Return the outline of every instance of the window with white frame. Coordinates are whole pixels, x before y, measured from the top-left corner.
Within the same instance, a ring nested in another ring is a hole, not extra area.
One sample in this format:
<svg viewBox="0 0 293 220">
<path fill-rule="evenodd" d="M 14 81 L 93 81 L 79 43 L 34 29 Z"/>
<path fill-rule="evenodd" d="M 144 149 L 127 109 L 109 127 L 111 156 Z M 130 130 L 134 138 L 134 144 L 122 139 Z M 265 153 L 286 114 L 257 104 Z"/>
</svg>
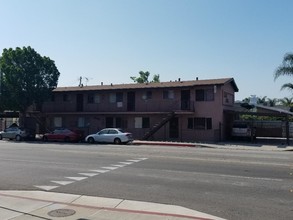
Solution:
<svg viewBox="0 0 293 220">
<path fill-rule="evenodd" d="M 208 130 L 212 129 L 212 118 L 196 117 L 192 118 L 188 118 L 188 123 L 187 127 L 188 129 L 203 130 Z"/>
<path fill-rule="evenodd" d="M 148 117 L 135 117 L 135 128 L 150 128 L 150 118 Z"/>
</svg>

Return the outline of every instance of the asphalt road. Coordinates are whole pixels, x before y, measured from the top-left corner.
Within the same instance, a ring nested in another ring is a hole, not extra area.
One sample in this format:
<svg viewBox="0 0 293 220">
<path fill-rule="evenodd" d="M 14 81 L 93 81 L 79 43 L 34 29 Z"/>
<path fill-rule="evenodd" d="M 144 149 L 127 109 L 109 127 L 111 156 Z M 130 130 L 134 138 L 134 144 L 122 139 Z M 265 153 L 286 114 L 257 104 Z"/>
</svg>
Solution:
<svg viewBox="0 0 293 220">
<path fill-rule="evenodd" d="M 228 219 L 285 219 L 293 219 L 293 152 L 285 152 L 230 150 L 197 148 L 124 145 L 120 146 L 110 145 L 99 145 L 48 143 L 35 142 L 31 143 L 19 143 L 7 141 L 0 141 L 0 190 L 48 190 L 56 192 L 126 199 L 177 205 L 189 208 Z"/>
</svg>

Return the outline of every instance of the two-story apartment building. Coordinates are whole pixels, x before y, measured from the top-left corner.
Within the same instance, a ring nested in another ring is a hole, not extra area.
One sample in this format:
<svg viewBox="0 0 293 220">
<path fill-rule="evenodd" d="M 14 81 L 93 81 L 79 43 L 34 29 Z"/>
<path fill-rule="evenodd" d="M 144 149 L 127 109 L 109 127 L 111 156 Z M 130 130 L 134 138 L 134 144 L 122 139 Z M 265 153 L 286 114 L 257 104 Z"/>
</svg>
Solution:
<svg viewBox="0 0 293 220">
<path fill-rule="evenodd" d="M 64 127 L 82 130 L 85 134 L 94 133 L 103 128 L 108 127 L 118 127 L 133 133 L 135 139 L 163 140 L 172 141 L 187 141 L 191 142 L 200 141 L 216 141 L 225 139 L 225 121 L 229 120 L 225 114 L 225 110 L 233 109 L 234 99 L 234 93 L 239 91 L 233 78 L 225 78 L 223 79 L 197 80 L 183 81 L 179 79 L 175 81 L 155 83 L 135 84 L 118 84 L 89 86 L 73 87 L 59 87 L 54 90 L 52 99 L 44 104 L 42 112 L 46 120 L 46 127 L 50 129 L 57 127 Z"/>
</svg>

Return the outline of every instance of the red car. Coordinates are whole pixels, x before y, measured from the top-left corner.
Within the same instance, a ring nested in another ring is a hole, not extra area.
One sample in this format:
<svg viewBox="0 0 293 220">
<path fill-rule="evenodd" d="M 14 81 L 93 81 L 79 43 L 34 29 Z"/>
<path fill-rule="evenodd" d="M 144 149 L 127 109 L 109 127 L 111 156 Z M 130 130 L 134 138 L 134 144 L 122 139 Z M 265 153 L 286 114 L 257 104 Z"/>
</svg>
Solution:
<svg viewBox="0 0 293 220">
<path fill-rule="evenodd" d="M 43 141 L 56 141 L 73 142 L 77 142 L 81 140 L 83 138 L 81 133 L 64 128 L 57 128 L 59 129 L 55 129 L 53 132 L 44 134 L 43 137 Z"/>
</svg>

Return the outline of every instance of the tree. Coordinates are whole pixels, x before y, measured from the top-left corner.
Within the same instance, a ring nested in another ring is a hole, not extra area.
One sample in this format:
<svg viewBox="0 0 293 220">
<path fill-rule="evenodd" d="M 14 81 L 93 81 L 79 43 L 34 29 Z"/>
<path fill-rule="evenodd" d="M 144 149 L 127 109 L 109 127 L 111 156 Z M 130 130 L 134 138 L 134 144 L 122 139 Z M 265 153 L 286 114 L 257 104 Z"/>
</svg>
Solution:
<svg viewBox="0 0 293 220">
<path fill-rule="evenodd" d="M 284 56 L 282 64 L 279 66 L 275 72 L 274 77 L 275 80 L 281 76 L 293 76 L 293 53 L 288 53 Z M 281 90 L 285 89 L 289 89 L 289 90 L 293 91 L 293 84 L 289 83 L 285 83 L 281 88 Z"/>
<path fill-rule="evenodd" d="M 267 100 L 267 104 L 271 107 L 273 107 L 278 103 L 278 99 L 274 98 L 270 99 L 272 98 L 268 98 Z"/>
<path fill-rule="evenodd" d="M 8 48 L 10 49 L 4 49 L 1 58 L 0 56 L 1 86 L 1 95 L 0 110 L 2 109 L 18 111 L 21 113 L 25 113 L 28 107 L 35 103 L 38 107 L 51 96 L 51 91 L 57 87 L 58 79 L 60 74 L 54 62 L 48 57 L 43 56 L 43 57 L 30 47 L 25 47 L 21 48 L 17 47 L 16 49 Z"/>
<path fill-rule="evenodd" d="M 159 75 L 159 74 L 153 76 L 153 80 L 151 81 L 148 80 L 148 78 L 150 74 L 147 70 L 146 72 L 140 71 L 139 74 L 141 76 L 137 77 L 133 77 L 135 76 L 130 77 L 134 82 L 141 83 L 159 82 L 160 82 Z"/>
<path fill-rule="evenodd" d="M 267 96 L 265 96 L 261 98 L 259 96 L 257 99 L 257 103 L 260 104 L 267 106 L 265 105 L 267 105 L 267 101 L 265 100 L 267 100 Z"/>
<path fill-rule="evenodd" d="M 279 99 L 280 104 L 287 107 L 292 107 L 293 105 L 293 98 L 288 98 L 286 97 L 282 99 Z"/>
</svg>

